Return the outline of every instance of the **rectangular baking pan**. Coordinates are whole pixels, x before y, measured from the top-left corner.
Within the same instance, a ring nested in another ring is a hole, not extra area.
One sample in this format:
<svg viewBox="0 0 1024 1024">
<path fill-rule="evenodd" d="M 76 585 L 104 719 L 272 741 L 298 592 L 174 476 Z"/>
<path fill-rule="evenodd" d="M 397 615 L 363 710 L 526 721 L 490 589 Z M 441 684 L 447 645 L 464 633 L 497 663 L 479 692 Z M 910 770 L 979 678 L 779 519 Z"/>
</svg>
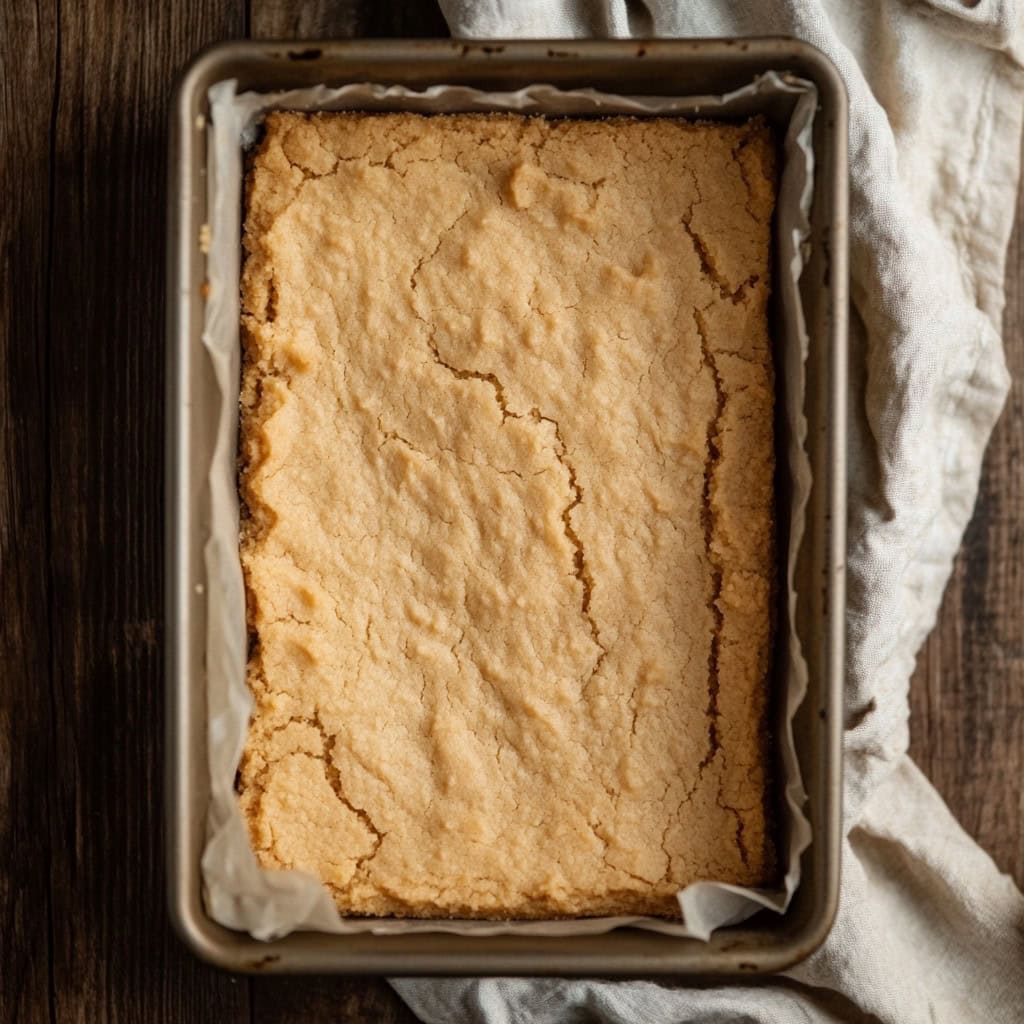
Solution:
<svg viewBox="0 0 1024 1024">
<path fill-rule="evenodd" d="M 494 42 L 429 41 L 231 42 L 204 51 L 183 71 L 171 109 L 169 180 L 166 504 L 166 796 L 169 905 L 172 921 L 185 943 L 201 958 L 231 970 L 425 975 L 493 975 L 686 976 L 692 979 L 777 972 L 808 956 L 826 937 L 837 908 L 841 835 L 841 742 L 845 591 L 847 224 L 846 96 L 836 69 L 818 50 L 794 39 L 769 38 L 737 40 Z M 207 217 L 206 133 L 207 89 L 215 82 L 234 77 L 240 91 L 373 82 L 419 88 L 441 83 L 507 91 L 543 81 L 565 89 L 587 87 L 624 94 L 701 95 L 731 92 L 766 70 L 789 71 L 816 83 L 820 102 L 813 133 L 816 164 L 810 259 L 801 283 L 810 339 L 807 381 L 808 450 L 815 479 L 798 570 L 798 624 L 811 678 L 807 698 L 793 725 L 806 786 L 813 841 L 803 857 L 801 883 L 785 916 L 764 912 L 742 925 L 719 929 L 707 943 L 633 929 L 576 937 L 332 934 L 301 932 L 267 943 L 222 927 L 208 916 L 202 901 L 200 862 L 205 836 L 209 785 L 206 752 L 205 602 L 202 517 L 213 432 L 216 389 L 201 341 L 205 260 L 199 238 Z"/>
</svg>

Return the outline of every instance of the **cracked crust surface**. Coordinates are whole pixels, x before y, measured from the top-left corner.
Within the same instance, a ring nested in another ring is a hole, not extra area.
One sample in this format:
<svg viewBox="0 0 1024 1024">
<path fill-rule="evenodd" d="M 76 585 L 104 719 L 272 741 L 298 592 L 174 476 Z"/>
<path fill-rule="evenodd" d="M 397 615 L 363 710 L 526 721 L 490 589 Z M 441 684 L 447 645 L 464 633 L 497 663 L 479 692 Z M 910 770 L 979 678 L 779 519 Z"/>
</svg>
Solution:
<svg viewBox="0 0 1024 1024">
<path fill-rule="evenodd" d="M 239 779 L 241 805 L 262 865 L 305 870 L 325 881 L 345 914 L 527 918 L 622 913 L 679 914 L 674 892 L 698 878 L 759 885 L 774 880 L 774 853 L 766 806 L 766 714 L 773 556 L 773 385 L 766 311 L 774 182 L 772 137 L 763 124 L 705 125 L 667 119 L 549 120 L 501 114 L 446 116 L 272 113 L 248 180 L 242 301 L 245 354 L 241 399 L 242 555 L 251 633 L 249 680 L 256 703 Z"/>
</svg>

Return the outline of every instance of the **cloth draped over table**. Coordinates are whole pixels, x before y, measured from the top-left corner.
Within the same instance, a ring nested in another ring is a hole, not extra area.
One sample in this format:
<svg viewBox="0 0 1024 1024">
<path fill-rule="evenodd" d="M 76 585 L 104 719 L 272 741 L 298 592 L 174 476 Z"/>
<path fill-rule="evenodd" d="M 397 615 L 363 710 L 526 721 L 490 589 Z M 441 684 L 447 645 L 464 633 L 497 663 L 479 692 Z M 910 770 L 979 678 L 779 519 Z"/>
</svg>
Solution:
<svg viewBox="0 0 1024 1024">
<path fill-rule="evenodd" d="M 932 624 L 977 492 L 982 454 L 1009 387 L 1000 338 L 1005 257 L 1018 185 L 1024 93 L 1024 28 L 1016 0 L 790 0 L 670 2 L 666 0 L 441 0 L 453 34 L 464 38 L 789 35 L 807 40 L 829 55 L 844 78 L 850 100 L 851 426 L 844 850 L 841 904 L 835 927 L 822 949 L 786 975 L 761 984 L 693 989 L 652 983 L 513 979 L 393 980 L 394 986 L 421 1018 L 430 1022 L 480 1021 L 763 1022 L 877 1020 L 893 1024 L 1024 1022 L 1024 896 L 961 829 L 928 781 L 908 758 L 908 684 L 918 650 Z"/>
</svg>

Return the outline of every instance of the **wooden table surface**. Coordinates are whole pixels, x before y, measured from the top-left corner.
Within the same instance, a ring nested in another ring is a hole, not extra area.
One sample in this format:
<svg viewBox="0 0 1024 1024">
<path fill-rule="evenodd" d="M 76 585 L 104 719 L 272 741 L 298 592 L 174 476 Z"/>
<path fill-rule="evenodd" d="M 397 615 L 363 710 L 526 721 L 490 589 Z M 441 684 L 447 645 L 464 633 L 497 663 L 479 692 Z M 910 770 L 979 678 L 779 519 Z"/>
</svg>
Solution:
<svg viewBox="0 0 1024 1024">
<path fill-rule="evenodd" d="M 0 1022 L 175 1022 L 402 1021 L 414 1018 L 380 979 L 238 979 L 199 964 L 171 934 L 165 913 L 162 808 L 162 514 L 165 179 L 167 108 L 174 74 L 200 46 L 231 37 L 446 35 L 445 23 L 432 3 L 394 0 L 200 0 L 109 3 L 105 0 L 0 0 L 0 703 Z M 913 683 L 912 751 L 966 827 L 1019 882 L 1024 882 L 1024 503 L 1024 399 L 1015 392 L 990 448 L 977 511 L 935 631 Z M 1005 337 L 1014 375 L 1024 372 L 1024 247 L 1018 232 L 1011 251 Z"/>
</svg>

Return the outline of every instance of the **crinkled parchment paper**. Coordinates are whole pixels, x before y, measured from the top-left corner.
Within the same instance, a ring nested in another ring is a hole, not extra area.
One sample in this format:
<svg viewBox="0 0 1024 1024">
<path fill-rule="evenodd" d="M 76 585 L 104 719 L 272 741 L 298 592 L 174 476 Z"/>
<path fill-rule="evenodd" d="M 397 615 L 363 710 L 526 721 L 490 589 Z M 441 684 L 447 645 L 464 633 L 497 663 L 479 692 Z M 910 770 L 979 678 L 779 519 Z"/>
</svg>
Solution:
<svg viewBox="0 0 1024 1024">
<path fill-rule="evenodd" d="M 211 787 L 207 842 L 201 863 L 209 913 L 220 923 L 268 940 L 301 929 L 340 933 L 446 932 L 482 935 L 504 933 L 551 935 L 598 933 L 628 925 L 668 934 L 707 938 L 713 929 L 741 921 L 763 907 L 783 912 L 799 881 L 801 853 L 810 843 L 810 827 L 802 809 L 806 797 L 792 737 L 792 718 L 805 693 L 808 677 L 793 625 L 796 600 L 793 581 L 810 486 L 810 466 L 803 447 L 807 429 L 803 413 L 804 363 L 808 345 L 798 286 L 808 234 L 813 172 L 811 128 L 816 106 L 815 86 L 790 75 L 767 73 L 736 92 L 720 97 L 621 97 L 588 90 L 564 91 L 543 84 L 508 93 L 487 93 L 465 87 L 435 86 L 416 93 L 403 87 L 356 84 L 334 89 L 321 87 L 272 94 L 236 93 L 233 80 L 212 87 L 208 159 L 210 238 L 208 257 L 209 292 L 202 340 L 216 375 L 220 404 L 215 451 L 209 471 L 208 537 L 204 552 L 208 593 L 207 651 L 208 747 Z M 247 644 L 243 584 L 238 549 L 239 508 L 236 481 L 239 375 L 239 286 L 243 147 L 252 141 L 261 117 L 269 109 L 453 112 L 503 110 L 560 115 L 628 114 L 746 117 L 767 108 L 786 129 L 777 221 L 778 251 L 775 290 L 788 325 L 777 372 L 785 383 L 785 445 L 791 500 L 788 528 L 786 586 L 788 612 L 777 640 L 789 645 L 780 728 L 776 729 L 784 781 L 784 886 L 780 889 L 752 889 L 708 880 L 694 883 L 678 894 L 684 922 L 633 916 L 527 922 L 342 918 L 323 884 L 299 871 L 264 871 L 257 863 L 236 799 L 235 783 L 252 703 L 245 679 Z"/>
</svg>

